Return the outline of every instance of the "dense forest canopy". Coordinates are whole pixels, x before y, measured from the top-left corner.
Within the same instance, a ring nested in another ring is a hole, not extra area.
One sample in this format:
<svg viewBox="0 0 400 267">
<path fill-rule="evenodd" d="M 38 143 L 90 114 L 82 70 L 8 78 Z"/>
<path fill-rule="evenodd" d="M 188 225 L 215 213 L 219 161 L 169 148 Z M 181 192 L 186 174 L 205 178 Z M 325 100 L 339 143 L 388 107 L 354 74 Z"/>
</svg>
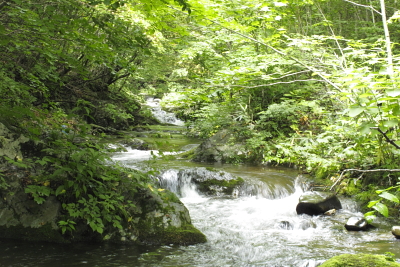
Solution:
<svg viewBox="0 0 400 267">
<path fill-rule="evenodd" d="M 100 188 L 89 193 L 97 198 L 111 193 L 112 199 L 107 201 L 116 207 L 122 203 L 120 196 L 111 190 L 116 179 L 115 170 L 103 165 L 106 154 L 98 143 L 93 141 L 93 136 L 153 122 L 149 112 L 141 107 L 144 94 L 161 96 L 166 106 L 187 122 L 190 135 L 206 138 L 225 128 L 231 130 L 236 141 L 245 145 L 247 153 L 227 162 L 291 163 L 321 178 L 336 180 L 344 169 L 397 169 L 399 160 L 400 70 L 399 64 L 400 18 L 397 0 L 332 0 L 284 0 L 280 1 L 214 0 L 139 1 L 131 0 L 5 0 L 0 3 L 0 122 L 17 133 L 23 134 L 31 140 L 23 155 L 1 153 L 3 163 L 12 163 L 29 169 L 38 164 L 42 166 L 36 182 L 27 187 L 27 192 L 34 195 L 38 203 L 51 194 L 62 196 L 68 192 L 65 208 L 72 217 L 86 217 L 75 203 L 81 203 L 90 190 L 88 185 L 98 182 Z M 362 185 L 373 184 L 372 190 L 360 195 L 364 200 L 379 199 L 370 205 L 387 216 L 384 199 L 396 202 L 396 173 L 381 172 Z M 119 226 L 121 208 L 107 220 Z M 389 189 L 381 197 L 373 196 L 376 186 Z M 146 180 L 137 174 L 136 185 L 146 186 Z M 92 229 L 101 232 L 103 226 L 93 221 Z M 349 172 L 347 188 L 354 182 Z M 73 138 L 63 134 L 62 130 L 74 133 Z M 3 177 L 1 187 L 8 187 Z M 52 187 L 45 183 L 49 180 L 53 180 Z M 0 144 L 7 141 L 0 135 Z"/>
</svg>

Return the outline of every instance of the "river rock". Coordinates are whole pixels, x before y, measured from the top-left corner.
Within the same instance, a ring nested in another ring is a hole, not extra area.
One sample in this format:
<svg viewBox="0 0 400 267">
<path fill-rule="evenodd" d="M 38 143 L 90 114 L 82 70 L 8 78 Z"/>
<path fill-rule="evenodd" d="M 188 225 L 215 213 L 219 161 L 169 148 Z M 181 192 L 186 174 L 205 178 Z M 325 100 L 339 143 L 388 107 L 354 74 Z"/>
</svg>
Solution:
<svg viewBox="0 0 400 267">
<path fill-rule="evenodd" d="M 277 228 L 285 230 L 293 230 L 294 227 L 292 223 L 288 221 L 283 221 L 279 222 L 276 226 Z"/>
<path fill-rule="evenodd" d="M 22 161 L 23 157 L 31 157 L 33 152 L 39 153 L 41 149 L 36 142 L 18 133 L 18 129 L 12 130 L 12 126 L 8 127 L 0 123 L 0 238 L 6 238 L 33 241 L 42 241 L 64 243 L 69 243 L 81 241 L 89 241 L 102 242 L 106 241 L 130 244 L 153 244 L 157 245 L 168 244 L 192 244 L 206 242 L 206 236 L 193 226 L 187 209 L 175 194 L 167 190 L 158 191 L 150 186 L 135 187 L 132 183 L 131 179 L 127 179 L 122 171 L 120 182 L 115 185 L 115 191 L 121 193 L 125 201 L 136 204 L 133 206 L 121 207 L 129 216 L 129 224 L 126 219 L 121 221 L 122 229 L 114 227 L 112 222 L 103 221 L 104 225 L 102 234 L 92 230 L 85 219 L 76 219 L 73 234 L 67 231 L 63 235 L 59 222 L 68 219 L 62 206 L 61 200 L 68 202 L 62 195 L 58 198 L 53 194 L 49 194 L 51 184 L 41 186 L 41 192 L 32 193 L 26 193 L 27 186 L 35 183 L 34 177 L 44 174 L 40 172 L 42 165 L 38 164 L 31 168 L 25 168 L 26 164 Z M 18 164 L 11 164 L 4 160 L 4 156 L 15 159 Z M 34 200 L 35 194 L 43 199 L 41 204 Z"/>
<path fill-rule="evenodd" d="M 298 229 L 305 230 L 311 228 L 316 228 L 316 223 L 314 221 L 310 220 L 302 220 L 298 225 Z"/>
<path fill-rule="evenodd" d="M 149 148 L 149 144 L 144 141 L 140 139 L 134 138 L 135 139 L 125 140 L 121 141 L 120 143 L 133 149 L 142 150 L 148 150 Z"/>
<path fill-rule="evenodd" d="M 359 267 L 375 266 L 384 267 L 400 267 L 400 264 L 395 262 L 383 255 L 358 254 L 344 254 L 335 256 L 321 264 L 320 267 L 342 267 L 346 266 Z"/>
<path fill-rule="evenodd" d="M 180 170 L 178 174 L 178 179 L 181 184 L 194 183 L 196 184 L 199 191 L 208 195 L 214 195 L 218 196 L 223 195 L 232 195 L 239 190 L 236 190 L 245 182 L 242 178 L 234 176 L 224 171 L 218 171 L 202 167 L 192 168 L 188 169 Z"/>
<path fill-rule="evenodd" d="M 214 135 L 205 141 L 196 149 L 194 154 L 193 161 L 200 162 L 216 162 L 225 163 L 236 162 L 239 160 L 244 159 L 247 152 L 246 148 L 243 144 L 236 141 L 232 133 L 225 129 L 218 132 Z"/>
<path fill-rule="evenodd" d="M 299 202 L 296 208 L 297 215 L 298 214 L 319 215 L 324 213 L 332 209 L 336 209 L 337 210 L 342 208 L 340 201 L 336 195 L 330 193 L 320 192 L 315 191 L 313 192 L 306 192 L 299 198 Z"/>
<path fill-rule="evenodd" d="M 392 234 L 398 239 L 400 239 L 400 226 L 393 226 L 391 230 Z"/>
<path fill-rule="evenodd" d="M 360 217 L 350 217 L 345 225 L 345 228 L 350 231 L 360 231 L 367 230 L 368 226 L 368 224 L 366 220 L 364 218 Z"/>
<path fill-rule="evenodd" d="M 16 133 L 9 130 L 4 124 L 0 123 L 0 157 L 6 156 L 12 159 L 21 159 L 23 156 L 23 152 L 21 148 L 22 144 L 23 145 L 31 141 L 29 139 L 21 134 L 16 134 Z"/>
<path fill-rule="evenodd" d="M 19 169 L 12 165 L 2 169 L 7 186 L 0 186 L 0 238 L 6 238 L 33 241 L 41 241 L 63 243 L 68 243 L 84 241 L 99 242 L 107 242 L 130 244 L 150 244 L 154 245 L 171 244 L 187 245 L 206 242 L 206 236 L 193 226 L 187 209 L 175 194 L 167 190 L 159 191 L 149 188 L 142 188 L 136 189 L 132 192 L 128 191 L 122 193 L 127 201 L 135 203 L 134 207 L 126 208 L 126 212 L 130 215 L 131 223 L 122 223 L 123 229 L 119 229 L 109 224 L 105 223 L 103 235 L 93 231 L 85 220 L 76 220 L 75 231 L 71 233 L 62 234 L 58 222 L 65 219 L 65 212 L 60 201 L 54 196 L 47 197 L 43 203 L 39 204 L 28 194 L 24 190 L 28 181 L 29 183 L 31 173 L 27 173 L 24 169 Z M 128 190 L 130 184 L 124 184 L 122 179 L 120 184 L 115 190 Z"/>
</svg>

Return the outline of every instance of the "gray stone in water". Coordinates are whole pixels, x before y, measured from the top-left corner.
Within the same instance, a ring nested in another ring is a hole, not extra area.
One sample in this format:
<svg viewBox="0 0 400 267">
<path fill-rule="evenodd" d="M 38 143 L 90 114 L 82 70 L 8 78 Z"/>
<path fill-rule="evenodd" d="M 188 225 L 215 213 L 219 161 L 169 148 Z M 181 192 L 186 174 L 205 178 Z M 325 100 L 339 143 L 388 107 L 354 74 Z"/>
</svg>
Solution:
<svg viewBox="0 0 400 267">
<path fill-rule="evenodd" d="M 315 222 L 314 222 L 310 220 L 302 220 L 299 225 L 298 228 L 302 230 L 305 230 L 311 228 L 316 228 L 316 226 Z"/>
<path fill-rule="evenodd" d="M 321 260 L 317 260 L 311 259 L 312 260 L 308 260 L 301 265 L 300 267 L 315 267 L 320 265 L 325 261 Z"/>
<path fill-rule="evenodd" d="M 393 226 L 391 230 L 392 234 L 398 239 L 400 239 L 400 226 Z"/>
<path fill-rule="evenodd" d="M 192 182 L 196 184 L 198 190 L 209 195 L 228 195 L 237 196 L 238 192 L 238 188 L 245 182 L 241 177 L 236 177 L 224 171 L 216 171 L 201 167 L 197 168 L 192 168 L 188 169 L 180 170 L 178 174 L 178 179 L 181 184 L 185 182 Z"/>
<path fill-rule="evenodd" d="M 342 208 L 340 201 L 336 195 L 330 193 L 320 192 L 305 192 L 300 198 L 296 210 L 297 214 L 307 214 L 312 216 L 317 215 L 323 214 L 328 211 L 332 209 L 336 209 L 337 210 Z"/>
<path fill-rule="evenodd" d="M 282 221 L 278 223 L 277 227 L 284 230 L 293 230 L 294 226 L 293 228 L 293 224 L 288 221 Z"/>
<path fill-rule="evenodd" d="M 345 228 L 350 231 L 360 231 L 367 230 L 368 226 L 368 224 L 366 220 L 364 218 L 360 217 L 350 217 L 345 225 Z"/>
<path fill-rule="evenodd" d="M 121 141 L 122 144 L 131 147 L 132 149 L 143 150 L 148 150 L 149 148 L 149 144 L 144 141 L 140 139 L 135 138 L 130 140 L 125 140 Z"/>
</svg>

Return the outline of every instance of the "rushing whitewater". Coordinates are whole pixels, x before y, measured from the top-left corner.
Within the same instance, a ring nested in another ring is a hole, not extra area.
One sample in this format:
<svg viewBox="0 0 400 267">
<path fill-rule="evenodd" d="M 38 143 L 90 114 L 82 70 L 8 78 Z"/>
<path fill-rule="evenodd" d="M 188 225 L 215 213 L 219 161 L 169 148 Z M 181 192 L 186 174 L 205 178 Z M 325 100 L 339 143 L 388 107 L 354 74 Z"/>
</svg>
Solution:
<svg viewBox="0 0 400 267">
<path fill-rule="evenodd" d="M 279 190 L 275 191 L 260 189 L 258 194 L 251 194 L 237 198 L 233 196 L 223 197 L 207 197 L 197 192 L 195 185 L 191 184 L 189 178 L 178 182 L 176 170 L 168 170 L 161 175 L 160 181 L 162 185 L 181 196 L 181 201 L 188 207 L 195 226 L 205 233 L 208 239 L 208 244 L 181 248 L 185 253 L 165 258 L 163 266 L 208 266 L 295 266 L 312 267 L 335 255 L 343 253 L 376 252 L 377 248 L 370 244 L 382 240 L 393 240 L 389 233 L 376 232 L 362 233 L 346 231 L 343 226 L 347 218 L 357 215 L 362 216 L 357 209 L 357 205 L 350 200 L 342 199 L 343 209 L 334 217 L 320 216 L 297 215 L 295 210 L 299 197 L 303 192 L 304 179 L 300 176 L 291 176 L 292 190 Z M 269 175 L 275 180 L 284 179 L 288 183 L 288 177 L 280 172 L 269 171 Z M 258 185 L 260 181 L 256 175 L 246 177 L 249 183 L 256 181 Z M 271 192 L 273 196 L 265 197 L 266 192 Z M 282 186 L 272 186 L 277 189 Z"/>
<path fill-rule="evenodd" d="M 175 114 L 162 110 L 160 103 L 160 101 L 162 100 L 150 97 L 146 99 L 146 105 L 150 107 L 152 112 L 153 116 L 162 123 L 166 123 L 175 125 L 179 126 L 183 126 L 184 122 L 181 120 L 176 118 Z"/>
<path fill-rule="evenodd" d="M 197 186 L 190 176 L 179 176 L 179 171 L 206 165 L 170 161 L 158 177 L 160 186 L 176 193 L 189 210 L 194 225 L 208 237 L 208 243 L 185 247 L 164 246 L 148 253 L 142 253 L 134 264 L 124 266 L 193 266 L 204 267 L 227 266 L 241 267 L 248 266 L 281 267 L 313 267 L 333 256 L 345 253 L 394 253 L 399 259 L 400 243 L 390 234 L 390 228 L 377 228 L 367 232 L 348 232 L 344 227 L 348 218 L 354 216 L 363 216 L 355 202 L 350 199 L 341 199 L 343 209 L 338 211 L 335 216 L 318 216 L 296 215 L 296 207 L 299 197 L 307 188 L 305 178 L 298 175 L 295 170 L 287 168 L 273 168 L 258 166 L 240 166 L 224 165 L 210 166 L 218 170 L 222 170 L 243 178 L 246 183 L 230 195 L 212 196 L 203 194 L 197 190 Z M 142 169 L 148 159 L 157 152 L 129 150 L 124 153 L 117 153 L 114 158 L 127 166 Z"/>
</svg>

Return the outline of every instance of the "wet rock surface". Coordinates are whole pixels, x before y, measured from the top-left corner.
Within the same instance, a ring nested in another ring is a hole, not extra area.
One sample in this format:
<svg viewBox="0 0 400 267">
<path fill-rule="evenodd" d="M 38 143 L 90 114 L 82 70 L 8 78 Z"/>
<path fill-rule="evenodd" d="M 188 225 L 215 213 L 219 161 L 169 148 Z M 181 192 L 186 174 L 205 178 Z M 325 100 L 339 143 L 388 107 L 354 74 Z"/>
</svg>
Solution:
<svg viewBox="0 0 400 267">
<path fill-rule="evenodd" d="M 320 192 L 315 191 L 313 192 L 306 192 L 300 196 L 298 206 L 297 204 L 296 210 L 297 214 L 319 215 L 333 209 L 337 210 L 342 208 L 340 201 L 337 196 L 330 193 Z"/>
<path fill-rule="evenodd" d="M 198 167 L 200 168 L 195 168 L 180 170 L 178 174 L 178 180 L 185 181 L 188 183 L 192 182 L 197 185 L 198 190 L 203 193 L 210 195 L 224 195 L 222 194 L 230 195 L 234 194 L 237 189 L 245 182 L 241 177 L 236 177 L 224 171 L 217 171 L 206 169 L 208 168 Z"/>
<path fill-rule="evenodd" d="M 345 225 L 345 228 L 350 231 L 363 231 L 368 229 L 368 224 L 366 220 L 364 218 L 360 217 L 350 217 Z"/>
<path fill-rule="evenodd" d="M 398 239 L 400 239 L 400 226 L 393 226 L 391 230 L 391 233 Z"/>
</svg>

